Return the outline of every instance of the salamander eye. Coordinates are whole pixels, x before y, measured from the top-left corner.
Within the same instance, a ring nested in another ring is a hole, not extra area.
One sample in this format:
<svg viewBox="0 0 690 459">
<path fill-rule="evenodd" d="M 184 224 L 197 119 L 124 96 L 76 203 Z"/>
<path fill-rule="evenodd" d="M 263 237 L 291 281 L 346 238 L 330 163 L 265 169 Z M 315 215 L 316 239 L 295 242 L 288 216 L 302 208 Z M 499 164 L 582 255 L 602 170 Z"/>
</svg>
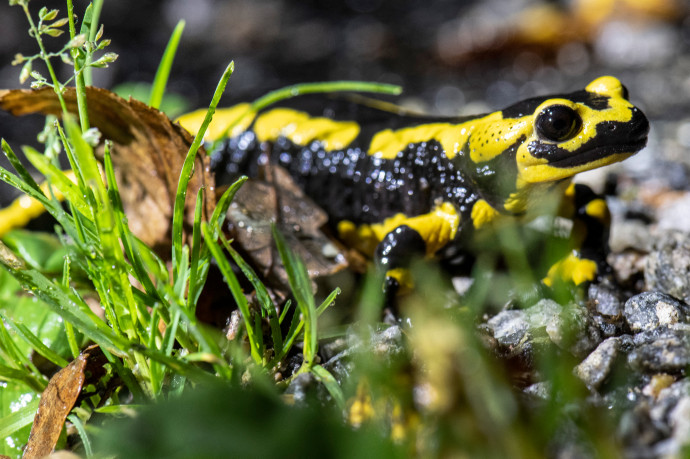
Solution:
<svg viewBox="0 0 690 459">
<path fill-rule="evenodd" d="M 554 141 L 564 141 L 574 136 L 579 130 L 582 124 L 580 116 L 572 109 L 564 105 L 552 105 L 541 111 L 536 120 L 535 125 L 538 134 L 543 138 Z"/>
</svg>

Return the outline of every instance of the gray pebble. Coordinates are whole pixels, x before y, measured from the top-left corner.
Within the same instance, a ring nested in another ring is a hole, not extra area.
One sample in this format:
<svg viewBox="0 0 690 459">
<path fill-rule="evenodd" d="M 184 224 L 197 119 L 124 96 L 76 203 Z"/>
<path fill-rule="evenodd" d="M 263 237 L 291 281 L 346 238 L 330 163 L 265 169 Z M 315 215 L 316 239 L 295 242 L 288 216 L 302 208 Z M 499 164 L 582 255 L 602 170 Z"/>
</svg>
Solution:
<svg viewBox="0 0 690 459">
<path fill-rule="evenodd" d="M 517 346 L 530 328 L 530 324 L 527 320 L 527 313 L 523 310 L 510 310 L 501 312 L 489 319 L 487 323 L 488 327 L 493 333 L 494 338 L 503 346 L 510 347 Z"/>
<path fill-rule="evenodd" d="M 634 336 L 635 348 L 628 354 L 628 364 L 635 370 L 650 373 L 666 372 L 671 373 L 678 373 L 686 369 L 690 363 L 690 332 L 686 329 L 667 329 L 641 333 Z"/>
<path fill-rule="evenodd" d="M 660 233 L 653 250 L 646 259 L 645 279 L 648 289 L 661 291 L 686 302 L 690 301 L 690 237 L 687 233 L 676 231 L 665 231 Z"/>
<path fill-rule="evenodd" d="M 581 380 L 591 389 L 598 389 L 610 373 L 618 356 L 621 343 L 620 338 L 612 337 L 605 340 L 584 360 L 574 368 L 574 374 Z"/>
<path fill-rule="evenodd" d="M 625 303 L 624 310 L 625 319 L 631 330 L 635 333 L 643 331 L 650 331 L 656 329 L 661 326 L 669 326 L 680 323 L 686 323 L 690 314 L 690 306 L 667 294 L 656 291 L 644 292 L 632 297 Z"/>
<path fill-rule="evenodd" d="M 592 305 L 596 311 L 603 316 L 615 318 L 621 316 L 623 312 L 623 303 L 620 296 L 617 291 L 610 287 L 600 284 L 596 284 L 592 283 L 588 290 L 588 296 Z"/>
<path fill-rule="evenodd" d="M 578 305 L 571 305 L 563 306 L 550 299 L 543 299 L 533 306 L 524 310 L 515 310 L 503 311 L 488 320 L 487 327 L 492 332 L 495 339 L 503 346 L 513 348 L 521 347 L 526 349 L 530 347 L 533 341 L 544 336 L 559 347 L 579 356 L 585 355 L 602 340 L 597 327 L 589 321 L 586 309 Z"/>
</svg>

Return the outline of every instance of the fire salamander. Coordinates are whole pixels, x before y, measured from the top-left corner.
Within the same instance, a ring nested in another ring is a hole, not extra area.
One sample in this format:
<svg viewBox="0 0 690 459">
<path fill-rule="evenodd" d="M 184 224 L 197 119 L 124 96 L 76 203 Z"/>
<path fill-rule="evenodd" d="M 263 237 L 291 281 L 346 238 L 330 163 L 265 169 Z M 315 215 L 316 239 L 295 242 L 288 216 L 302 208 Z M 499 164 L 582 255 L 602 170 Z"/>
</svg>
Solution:
<svg viewBox="0 0 690 459">
<path fill-rule="evenodd" d="M 555 276 L 577 284 L 595 279 L 607 243 L 609 214 L 605 201 L 585 186 L 570 184 L 575 174 L 624 160 L 646 146 L 649 124 L 644 114 L 629 102 L 626 88 L 615 77 L 605 76 L 592 81 L 585 89 L 567 94 L 532 98 L 492 113 L 468 117 L 434 118 L 358 104 L 347 113 L 336 113 L 321 106 L 318 116 L 289 108 L 272 108 L 255 114 L 245 103 L 220 111 L 209 132 L 211 137 L 227 136 L 212 158 L 218 184 L 229 183 L 241 173 L 256 174 L 261 157 L 285 167 L 307 194 L 327 212 L 342 241 L 372 257 L 388 273 L 387 280 L 394 284 L 404 282 L 406 262 L 415 254 L 443 257 L 447 253 L 471 252 L 474 239 L 498 219 L 529 216 L 546 195 L 557 194 L 570 205 L 561 205 L 580 233 L 578 246 L 552 268 L 545 280 L 548 285 Z M 180 118 L 181 124 L 194 133 L 204 113 L 193 113 Z M 227 134 L 229 121 L 237 121 Z"/>
</svg>

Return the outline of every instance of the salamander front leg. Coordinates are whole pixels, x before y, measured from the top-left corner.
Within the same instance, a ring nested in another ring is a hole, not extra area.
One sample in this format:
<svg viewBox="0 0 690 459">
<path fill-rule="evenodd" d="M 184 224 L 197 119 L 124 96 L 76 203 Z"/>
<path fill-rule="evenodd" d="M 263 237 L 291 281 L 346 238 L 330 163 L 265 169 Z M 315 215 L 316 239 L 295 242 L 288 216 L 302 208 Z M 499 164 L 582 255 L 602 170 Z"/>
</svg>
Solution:
<svg viewBox="0 0 690 459">
<path fill-rule="evenodd" d="M 569 187 L 566 193 L 566 198 L 570 202 L 564 208 L 569 209 L 570 215 L 562 215 L 573 220 L 573 227 L 571 237 L 574 244 L 573 248 L 569 254 L 551 267 L 544 281 L 547 285 L 552 285 L 555 280 L 568 281 L 578 285 L 584 282 L 592 281 L 599 276 L 605 275 L 610 272 L 610 267 L 606 261 L 611 217 L 605 199 L 591 190 L 587 185 L 575 184 Z"/>
<path fill-rule="evenodd" d="M 407 268 L 411 260 L 416 257 L 423 257 L 426 253 L 426 242 L 417 231 L 406 225 L 400 225 L 385 235 L 377 247 L 374 256 L 375 264 L 385 271 L 384 292 L 389 303 L 397 293 L 408 291 L 412 288 L 413 282 L 410 273 Z"/>
</svg>

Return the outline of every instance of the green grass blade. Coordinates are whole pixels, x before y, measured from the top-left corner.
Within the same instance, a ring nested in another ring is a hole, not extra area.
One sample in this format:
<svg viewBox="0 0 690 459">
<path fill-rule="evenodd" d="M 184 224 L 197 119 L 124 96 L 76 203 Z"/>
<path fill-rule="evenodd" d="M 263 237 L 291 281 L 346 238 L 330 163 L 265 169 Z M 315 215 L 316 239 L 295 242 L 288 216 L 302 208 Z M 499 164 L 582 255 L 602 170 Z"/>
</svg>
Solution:
<svg viewBox="0 0 690 459">
<path fill-rule="evenodd" d="M 201 223 L 204 191 L 203 188 L 198 191 L 196 202 L 194 222 L 193 222 L 191 255 L 188 292 L 187 297 L 187 309 L 194 312 L 196 308 L 196 300 L 203 284 L 199 283 L 199 277 L 206 277 L 200 270 L 199 266 L 201 254 L 201 231 L 200 227 Z"/>
<path fill-rule="evenodd" d="M 79 187 L 70 180 L 65 173 L 53 165 L 47 157 L 34 149 L 30 147 L 24 147 L 23 150 L 27 158 L 48 180 L 78 211 L 84 215 L 91 215 L 92 210 L 88 203 L 83 198 L 83 194 Z"/>
<path fill-rule="evenodd" d="M 168 42 L 154 79 L 149 100 L 149 105 L 154 108 L 159 109 L 162 101 L 165 90 L 175 55 L 185 26 L 185 20 L 180 20 L 177 24 Z"/>
<path fill-rule="evenodd" d="M 281 323 L 282 324 L 292 304 L 291 300 L 289 299 L 288 299 L 282 309 L 279 319 L 279 323 Z"/>
<path fill-rule="evenodd" d="M 127 343 L 122 339 L 114 335 L 109 327 L 90 311 L 85 303 L 81 308 L 76 302 L 77 300 L 63 290 L 61 286 L 53 283 L 37 270 L 24 267 L 18 259 L 0 242 L 0 265 L 7 270 L 19 281 L 23 288 L 31 292 L 46 303 L 51 309 L 65 320 L 69 321 L 81 331 L 94 341 L 103 347 L 118 355 L 122 354 L 121 349 L 127 349 Z"/>
<path fill-rule="evenodd" d="M 315 365 L 310 369 L 311 373 L 315 375 L 318 380 L 325 386 L 329 393 L 333 398 L 340 410 L 344 411 L 346 407 L 346 402 L 341 388 L 331 373 L 320 365 Z"/>
<path fill-rule="evenodd" d="M 230 62 L 223 74 L 218 84 L 203 123 L 196 135 L 183 164 L 178 183 L 173 212 L 172 235 L 173 251 L 172 255 L 173 263 L 173 273 L 177 275 L 182 255 L 184 210 L 187 192 L 187 188 L 194 164 L 197 152 L 203 140 L 206 130 L 212 119 L 214 113 L 227 84 L 234 70 L 234 62 Z"/>
<path fill-rule="evenodd" d="M 78 433 L 83 445 L 85 454 L 87 458 L 93 457 L 93 452 L 90 440 L 88 436 L 84 425 L 81 419 L 75 414 L 72 414 L 67 417 L 68 421 L 69 419 L 75 427 Z"/>
<path fill-rule="evenodd" d="M 398 95 L 402 92 L 402 88 L 397 85 L 358 81 L 335 81 L 331 82 L 303 83 L 289 86 L 270 92 L 253 102 L 249 111 L 258 111 L 281 100 L 305 94 L 341 92 L 341 91 L 364 92 Z"/>
<path fill-rule="evenodd" d="M 22 164 L 14 152 L 4 139 L 1 139 L 2 149 L 6 156 L 8 160 L 19 176 L 27 185 L 36 190 L 40 190 L 39 184 L 35 181 L 31 175 Z"/>
<path fill-rule="evenodd" d="M 212 234 L 215 240 L 219 235 L 222 227 L 229 207 L 236 194 L 239 189 L 249 178 L 245 176 L 243 176 L 238 179 L 230 186 L 225 191 L 217 203 L 209 223 L 212 230 Z"/>
<path fill-rule="evenodd" d="M 273 91 L 257 99 L 247 108 L 246 112 L 242 113 L 225 127 L 225 134 L 216 139 L 210 149 L 210 151 L 215 150 L 217 143 L 221 141 L 234 126 L 248 114 L 254 113 L 282 100 L 306 94 L 321 93 L 330 93 L 342 91 L 361 92 L 367 92 L 396 95 L 400 94 L 403 90 L 400 86 L 382 83 L 378 83 L 358 81 L 334 81 L 330 82 L 302 83 L 289 86 Z"/>
<path fill-rule="evenodd" d="M 68 117 L 64 117 L 63 122 L 66 129 L 67 135 L 71 143 L 75 161 L 78 167 L 78 171 L 82 174 L 82 178 L 87 187 L 95 192 L 101 202 L 105 201 L 106 192 L 105 188 L 92 147 L 85 141 L 78 125 Z M 84 215 L 95 215 L 96 209 L 92 213 L 88 213 Z"/>
<path fill-rule="evenodd" d="M 94 42 L 96 41 L 96 37 L 99 29 L 99 20 L 104 0 L 94 0 L 87 8 L 84 17 L 80 33 L 88 33 L 88 37 L 89 41 Z M 88 54 L 85 62 L 84 75 L 84 80 L 87 86 L 92 84 L 92 72 L 93 68 L 88 65 L 91 61 L 92 55 Z M 87 21 L 87 15 L 89 16 Z"/>
<path fill-rule="evenodd" d="M 334 303 L 335 299 L 341 292 L 340 288 L 335 288 L 316 310 L 317 317 L 318 316 L 319 316 L 330 306 Z"/>
<path fill-rule="evenodd" d="M 0 319 L 3 319 L 7 325 L 11 328 L 35 350 L 39 354 L 51 362 L 61 367 L 65 367 L 70 363 L 49 348 L 24 325 L 13 321 L 8 318 L 0 311 Z"/>
<path fill-rule="evenodd" d="M 40 402 L 40 398 L 35 398 L 35 399 L 19 410 L 11 414 L 0 419 L 0 438 L 7 438 L 22 428 L 32 423 L 33 421 Z"/>
<path fill-rule="evenodd" d="M 115 216 L 116 224 L 120 232 L 122 245 L 136 275 L 137 280 L 142 284 L 146 293 L 151 297 L 163 303 L 166 302 L 154 285 L 149 276 L 151 270 L 147 270 L 141 254 L 139 250 L 140 244 L 138 244 L 127 223 L 127 218 L 125 214 L 121 200 L 110 153 L 109 145 L 106 144 L 104 159 L 104 169 L 106 174 L 108 185 L 108 193 Z M 155 254 L 151 253 L 149 255 L 155 258 Z"/>
<path fill-rule="evenodd" d="M 255 272 L 233 247 L 229 243 L 221 234 L 221 240 L 223 245 L 228 252 L 255 289 L 257 299 L 264 313 L 264 315 L 268 317 L 273 341 L 273 345 L 275 349 L 281 349 L 283 346 L 283 341 L 275 306 L 265 286 L 258 277 Z"/>
<path fill-rule="evenodd" d="M 310 278 L 303 263 L 287 246 L 284 238 L 277 229 L 273 225 L 273 233 L 280 256 L 287 273 L 291 289 L 295 298 L 304 323 L 304 346 L 303 350 L 306 367 L 310 367 L 312 365 L 317 352 L 318 345 L 317 328 L 317 317 Z"/>
<path fill-rule="evenodd" d="M 206 244 L 216 261 L 225 281 L 229 288 L 233 296 L 242 315 L 249 341 L 252 359 L 260 365 L 262 361 L 262 356 L 260 350 L 263 346 L 261 340 L 261 330 L 255 330 L 251 319 L 251 315 L 248 302 L 244 294 L 228 260 L 223 253 L 221 248 L 212 237 L 209 227 L 205 222 L 202 226 L 202 231 Z"/>
</svg>

